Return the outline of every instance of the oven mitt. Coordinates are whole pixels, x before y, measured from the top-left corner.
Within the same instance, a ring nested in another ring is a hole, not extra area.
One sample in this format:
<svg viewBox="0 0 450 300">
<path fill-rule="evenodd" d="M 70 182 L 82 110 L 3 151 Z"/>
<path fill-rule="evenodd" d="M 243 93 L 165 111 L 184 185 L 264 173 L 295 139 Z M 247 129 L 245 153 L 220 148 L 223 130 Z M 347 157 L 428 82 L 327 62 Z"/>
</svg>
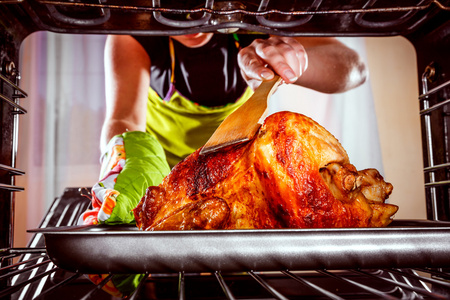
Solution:
<svg viewBox="0 0 450 300">
<path fill-rule="evenodd" d="M 106 224 L 110 225 L 121 224 L 134 224 L 135 220 L 132 211 L 144 195 L 146 190 L 150 186 L 155 186 L 160 184 L 165 176 L 170 172 L 170 168 L 167 162 L 163 148 L 153 136 L 148 133 L 137 131 L 123 133 L 112 138 L 107 147 L 107 151 L 102 157 L 102 166 L 100 176 L 101 180 L 92 187 L 92 209 L 83 213 L 79 221 L 80 224 Z"/>
<path fill-rule="evenodd" d="M 101 223 L 110 225 L 136 222 L 132 210 L 140 201 L 149 186 L 159 185 L 165 176 L 171 171 L 166 159 L 163 148 L 155 138 L 147 133 L 135 131 L 113 137 L 107 147 L 107 152 L 102 156 L 101 180 L 92 187 L 92 209 L 85 212 L 80 219 L 82 224 L 97 224 Z M 129 297 L 135 290 L 145 274 L 117 274 L 101 289 L 115 297 Z M 109 274 L 88 274 L 87 277 L 97 286 Z"/>
<path fill-rule="evenodd" d="M 147 275 L 143 274 L 134 274 L 130 275 L 126 274 L 117 274 L 112 276 L 111 280 L 108 281 L 102 288 L 102 290 L 115 297 L 122 298 L 126 298 L 133 294 L 133 293 L 137 288 L 140 282 Z M 88 277 L 94 284 L 98 285 L 110 274 L 89 274 Z"/>
</svg>

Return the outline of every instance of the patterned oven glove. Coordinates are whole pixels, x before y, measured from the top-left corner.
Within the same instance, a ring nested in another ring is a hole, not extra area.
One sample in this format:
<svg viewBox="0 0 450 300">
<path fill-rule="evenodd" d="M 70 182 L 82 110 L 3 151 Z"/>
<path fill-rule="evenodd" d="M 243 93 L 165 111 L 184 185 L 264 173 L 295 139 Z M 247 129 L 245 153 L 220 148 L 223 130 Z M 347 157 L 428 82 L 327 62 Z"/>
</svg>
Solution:
<svg viewBox="0 0 450 300">
<path fill-rule="evenodd" d="M 112 138 L 107 147 L 107 151 L 102 157 L 102 165 L 100 175 L 100 181 L 92 187 L 92 209 L 84 212 L 77 223 L 90 225 L 101 224 L 113 225 L 118 224 L 134 224 L 135 220 L 132 211 L 144 195 L 146 190 L 150 186 L 159 185 L 163 179 L 170 171 L 163 148 L 157 140 L 148 133 L 135 131 L 123 133 Z M 133 293 L 140 281 L 144 278 L 145 274 L 117 274 L 101 289 L 116 297 L 127 297 Z M 109 274 L 88 274 L 87 277 L 95 284 L 99 284 Z"/>
<path fill-rule="evenodd" d="M 150 186 L 159 185 L 165 176 L 170 172 L 170 168 L 166 160 L 164 150 L 157 140 L 150 134 L 138 131 L 123 133 L 112 138 L 107 147 L 107 152 L 102 156 L 101 180 L 92 187 L 92 209 L 83 213 L 78 223 L 81 224 L 106 224 L 110 225 L 119 224 L 133 224 L 135 221 L 132 211 L 144 195 L 146 190 Z"/>
<path fill-rule="evenodd" d="M 102 288 L 102 290 L 111 295 L 117 298 L 127 298 L 133 294 L 137 288 L 141 280 L 145 280 L 146 274 L 115 274 Z M 89 274 L 88 277 L 94 284 L 98 285 L 110 274 Z"/>
</svg>

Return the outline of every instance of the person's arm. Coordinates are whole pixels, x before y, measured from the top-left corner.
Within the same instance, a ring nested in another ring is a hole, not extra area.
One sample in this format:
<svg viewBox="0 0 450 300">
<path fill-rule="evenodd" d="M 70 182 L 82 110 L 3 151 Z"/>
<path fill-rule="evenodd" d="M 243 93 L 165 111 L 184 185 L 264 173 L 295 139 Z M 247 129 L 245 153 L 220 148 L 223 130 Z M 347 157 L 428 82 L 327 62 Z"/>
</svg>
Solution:
<svg viewBox="0 0 450 300">
<path fill-rule="evenodd" d="M 366 79 L 366 69 L 358 54 L 335 38 L 321 37 L 300 37 L 294 38 L 273 36 L 266 40 L 259 39 L 240 51 L 238 59 L 242 74 L 247 83 L 254 89 L 260 84 L 263 79 L 270 79 L 274 76 L 274 72 L 280 75 L 286 83 L 292 83 L 326 93 L 337 93 L 346 91 L 362 84 Z"/>
<path fill-rule="evenodd" d="M 146 52 L 140 44 L 131 36 L 109 36 L 106 41 L 105 52 L 106 114 L 101 137 L 101 168 L 98 182 L 94 184 L 91 190 L 91 207 L 80 216 L 79 224 L 127 224 L 135 222 L 132 210 L 139 202 L 145 194 L 147 187 L 160 184 L 163 179 L 170 171 L 162 146 L 153 136 L 145 132 L 146 122 L 146 107 L 150 78 L 150 60 Z"/>
<path fill-rule="evenodd" d="M 150 80 L 150 60 L 147 53 L 139 43 L 131 36 L 119 35 L 108 36 L 105 46 L 105 77 L 106 99 L 106 115 L 102 130 L 101 143 L 102 152 L 104 152 L 107 144 L 113 136 L 129 131 L 145 131 L 146 121 L 146 104 Z"/>
</svg>

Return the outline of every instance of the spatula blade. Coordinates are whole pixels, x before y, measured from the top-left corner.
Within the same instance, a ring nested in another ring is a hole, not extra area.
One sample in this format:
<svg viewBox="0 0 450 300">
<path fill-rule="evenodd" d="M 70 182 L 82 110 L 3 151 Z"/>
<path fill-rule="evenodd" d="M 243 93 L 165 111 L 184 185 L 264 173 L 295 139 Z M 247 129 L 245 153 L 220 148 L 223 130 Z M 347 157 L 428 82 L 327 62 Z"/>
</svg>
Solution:
<svg viewBox="0 0 450 300">
<path fill-rule="evenodd" d="M 201 155 L 217 151 L 225 147 L 247 141 L 252 139 L 258 130 L 267 115 L 267 101 L 281 82 L 281 78 L 279 76 L 275 76 L 272 80 L 264 81 L 261 84 L 255 91 L 253 95 L 241 106 L 228 116 L 223 121 L 200 151 Z"/>
</svg>

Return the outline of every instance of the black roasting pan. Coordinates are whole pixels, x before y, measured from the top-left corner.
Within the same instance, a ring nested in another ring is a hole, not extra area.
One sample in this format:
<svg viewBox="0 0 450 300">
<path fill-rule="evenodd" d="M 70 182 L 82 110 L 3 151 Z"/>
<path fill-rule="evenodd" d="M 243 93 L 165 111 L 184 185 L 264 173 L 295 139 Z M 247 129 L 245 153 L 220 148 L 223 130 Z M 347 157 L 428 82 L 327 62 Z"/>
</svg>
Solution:
<svg viewBox="0 0 450 300">
<path fill-rule="evenodd" d="M 155 273 L 224 271 L 222 272 L 293 270 L 363 268 L 422 267 L 450 267 L 450 222 L 419 220 L 399 220 L 384 228 L 293 229 L 247 230 L 162 231 L 144 232 L 132 226 L 90 226 L 45 228 L 30 230 L 44 235 L 48 255 L 56 265 L 69 271 L 87 273 Z"/>
</svg>

